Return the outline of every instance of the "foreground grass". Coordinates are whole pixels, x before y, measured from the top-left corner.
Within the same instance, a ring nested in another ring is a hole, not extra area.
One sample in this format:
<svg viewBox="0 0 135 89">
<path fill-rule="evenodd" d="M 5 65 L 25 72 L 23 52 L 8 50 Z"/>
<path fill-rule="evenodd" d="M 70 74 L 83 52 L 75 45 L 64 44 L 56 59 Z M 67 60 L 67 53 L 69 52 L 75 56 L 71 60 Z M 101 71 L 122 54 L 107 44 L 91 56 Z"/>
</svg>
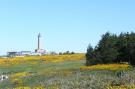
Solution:
<svg viewBox="0 0 135 89">
<path fill-rule="evenodd" d="M 84 54 L 77 54 L 73 55 L 69 55 L 53 56 L 47 55 L 49 56 L 33 57 L 18 58 L 8 59 L 1 59 L 0 62 L 0 74 L 8 75 L 9 77 L 10 78 L 2 82 L 0 82 L 0 89 L 135 89 L 134 85 L 135 83 L 135 71 L 133 68 L 129 68 L 129 65 L 109 64 L 111 65 L 99 65 L 91 67 L 85 67 L 85 60 Z M 115 71 L 110 69 L 115 68 Z"/>
</svg>

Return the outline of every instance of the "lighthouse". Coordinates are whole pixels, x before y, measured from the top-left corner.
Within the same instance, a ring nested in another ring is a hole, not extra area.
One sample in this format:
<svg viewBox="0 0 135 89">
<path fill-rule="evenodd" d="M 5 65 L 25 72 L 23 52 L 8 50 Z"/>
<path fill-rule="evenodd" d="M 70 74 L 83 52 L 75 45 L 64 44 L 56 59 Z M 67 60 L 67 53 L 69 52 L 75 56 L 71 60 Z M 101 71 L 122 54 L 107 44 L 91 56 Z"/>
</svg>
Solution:
<svg viewBox="0 0 135 89">
<path fill-rule="evenodd" d="M 41 34 L 39 32 L 38 37 L 37 50 L 36 48 L 35 53 L 41 54 L 42 55 L 46 54 L 46 50 L 42 49 L 41 46 Z"/>
<path fill-rule="evenodd" d="M 40 42 L 41 38 L 41 34 L 39 32 L 38 37 L 38 50 L 40 50 L 40 47 L 41 43 Z"/>
</svg>

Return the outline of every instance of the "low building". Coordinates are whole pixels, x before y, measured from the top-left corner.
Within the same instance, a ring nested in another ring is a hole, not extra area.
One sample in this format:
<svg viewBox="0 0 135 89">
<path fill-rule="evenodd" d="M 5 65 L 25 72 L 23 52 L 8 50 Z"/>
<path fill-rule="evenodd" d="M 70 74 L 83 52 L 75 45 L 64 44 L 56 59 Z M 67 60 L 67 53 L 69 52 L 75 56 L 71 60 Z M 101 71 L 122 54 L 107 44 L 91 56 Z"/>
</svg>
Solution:
<svg viewBox="0 0 135 89">
<path fill-rule="evenodd" d="M 12 52 L 7 52 L 7 57 L 17 57 L 30 56 L 31 55 L 31 51 L 20 51 L 22 52 L 10 51 Z"/>
<path fill-rule="evenodd" d="M 46 50 L 42 49 L 37 49 L 36 48 L 35 53 L 39 53 L 43 55 L 46 54 Z"/>
<path fill-rule="evenodd" d="M 12 51 L 11 52 L 7 52 L 7 56 L 10 57 L 15 57 L 20 55 L 20 52 Z"/>
<path fill-rule="evenodd" d="M 21 56 L 27 56 L 31 55 L 32 52 L 30 51 L 21 51 Z"/>
<path fill-rule="evenodd" d="M 43 54 L 40 53 L 35 52 L 31 53 L 31 56 L 41 56 Z"/>
</svg>

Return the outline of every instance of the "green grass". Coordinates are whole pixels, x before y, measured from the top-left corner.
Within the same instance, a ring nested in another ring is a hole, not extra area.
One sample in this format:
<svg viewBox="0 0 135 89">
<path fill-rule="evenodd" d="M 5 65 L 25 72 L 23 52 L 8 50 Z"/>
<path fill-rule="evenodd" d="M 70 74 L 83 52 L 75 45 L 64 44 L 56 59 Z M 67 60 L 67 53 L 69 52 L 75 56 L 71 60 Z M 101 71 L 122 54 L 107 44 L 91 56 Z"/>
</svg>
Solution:
<svg viewBox="0 0 135 89">
<path fill-rule="evenodd" d="M 0 74 L 4 74 L 9 76 L 9 79 L 6 80 L 2 82 L 0 82 L 0 89 L 5 89 L 7 88 L 12 89 L 18 87 L 30 87 L 31 89 L 38 86 L 42 86 L 43 87 L 38 89 L 44 89 L 42 88 L 49 89 L 105 89 L 110 86 L 123 86 L 128 88 L 134 84 L 135 84 L 135 70 L 131 68 L 130 70 L 124 70 L 123 76 L 118 76 L 118 74 L 121 74 L 121 70 L 114 71 L 108 70 L 80 70 L 80 67 L 85 65 L 85 60 L 67 60 L 60 62 L 47 62 L 40 59 L 38 60 L 31 60 L 25 61 L 15 64 L 9 62 L 6 64 L 9 64 L 5 66 L 5 64 L 0 64 Z M 21 76 L 17 76 L 18 73 Z M 17 88 L 20 89 L 25 89 L 23 88 Z M 28 75 L 24 74 L 27 73 Z"/>
</svg>

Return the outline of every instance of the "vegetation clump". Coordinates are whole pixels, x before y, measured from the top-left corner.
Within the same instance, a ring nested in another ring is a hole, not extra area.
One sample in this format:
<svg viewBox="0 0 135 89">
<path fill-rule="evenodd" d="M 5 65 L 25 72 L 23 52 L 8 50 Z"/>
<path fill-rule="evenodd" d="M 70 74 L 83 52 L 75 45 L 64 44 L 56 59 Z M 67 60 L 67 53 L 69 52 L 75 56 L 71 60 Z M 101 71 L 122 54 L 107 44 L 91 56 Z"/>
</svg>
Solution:
<svg viewBox="0 0 135 89">
<path fill-rule="evenodd" d="M 104 64 L 117 63 L 128 63 L 134 66 L 135 66 L 135 34 L 134 32 L 128 33 L 121 33 L 120 35 L 112 34 L 108 32 L 104 34 L 96 47 L 94 49 L 90 44 L 88 47 L 86 55 L 86 65 Z"/>
</svg>

